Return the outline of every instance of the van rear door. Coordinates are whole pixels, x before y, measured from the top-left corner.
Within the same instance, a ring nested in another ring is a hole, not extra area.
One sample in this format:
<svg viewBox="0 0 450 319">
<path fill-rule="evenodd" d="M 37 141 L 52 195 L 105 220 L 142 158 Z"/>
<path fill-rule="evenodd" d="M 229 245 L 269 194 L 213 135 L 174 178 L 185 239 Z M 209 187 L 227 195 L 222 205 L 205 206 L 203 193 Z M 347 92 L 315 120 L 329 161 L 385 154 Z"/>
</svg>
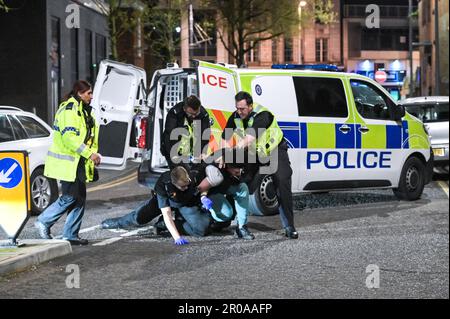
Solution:
<svg viewBox="0 0 450 319">
<path fill-rule="evenodd" d="M 236 73 L 233 70 L 220 65 L 201 61 L 198 61 L 197 72 L 198 76 L 199 94 L 203 107 L 210 110 L 235 111 L 235 96 L 238 90 L 238 86 Z"/>
<path fill-rule="evenodd" d="M 99 152 L 102 156 L 102 161 L 101 168 L 121 170 L 125 168 L 128 158 L 140 159 L 140 151 L 137 147 L 136 134 L 134 131 L 133 121 L 137 112 L 143 109 L 145 101 L 145 96 L 146 74 L 144 70 L 134 66 L 106 60 L 100 63 L 99 71 L 95 85 L 92 105 L 95 110 L 97 120 L 100 126 L 99 141 Z"/>
</svg>

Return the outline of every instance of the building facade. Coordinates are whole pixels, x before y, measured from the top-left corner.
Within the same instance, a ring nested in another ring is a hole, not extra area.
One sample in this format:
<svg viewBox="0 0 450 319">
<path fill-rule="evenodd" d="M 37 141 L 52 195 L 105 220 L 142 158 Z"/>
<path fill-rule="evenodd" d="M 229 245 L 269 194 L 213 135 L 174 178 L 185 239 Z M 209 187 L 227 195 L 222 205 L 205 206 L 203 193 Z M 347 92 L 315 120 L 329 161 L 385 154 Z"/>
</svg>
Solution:
<svg viewBox="0 0 450 319">
<path fill-rule="evenodd" d="M 421 67 L 420 78 L 420 92 L 422 96 L 431 95 L 449 95 L 449 4 L 449 0 L 421 0 L 419 3 L 419 22 L 420 26 L 419 39 L 417 46 L 420 50 Z"/>
<path fill-rule="evenodd" d="M 98 63 L 109 56 L 109 34 L 106 16 L 94 5 L 93 1 L 47 0 L 38 0 L 34 1 L 19 1 L 23 5 L 16 10 L 12 10 L 8 12 L 0 12 L 0 105 L 7 105 L 16 106 L 35 113 L 47 122 L 52 123 L 57 108 L 62 99 L 71 89 L 74 82 L 79 79 L 87 80 L 92 83 L 95 81 Z M 79 25 L 77 26 L 77 12 L 79 12 Z"/>
</svg>

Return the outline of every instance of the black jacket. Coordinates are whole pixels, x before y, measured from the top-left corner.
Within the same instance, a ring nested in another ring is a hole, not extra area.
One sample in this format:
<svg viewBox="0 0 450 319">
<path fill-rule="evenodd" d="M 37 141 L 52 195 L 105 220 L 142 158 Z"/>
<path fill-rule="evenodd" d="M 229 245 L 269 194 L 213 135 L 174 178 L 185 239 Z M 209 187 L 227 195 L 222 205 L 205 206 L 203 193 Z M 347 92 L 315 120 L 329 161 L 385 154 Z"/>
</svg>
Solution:
<svg viewBox="0 0 450 319">
<path fill-rule="evenodd" d="M 177 128 L 183 128 L 187 116 L 183 109 L 184 101 L 177 104 L 168 112 L 165 124 L 165 127 L 162 138 L 161 148 L 160 150 L 162 155 L 166 157 L 170 168 L 174 166 L 170 158 L 170 151 L 173 146 L 181 140 L 181 136 L 176 140 L 170 140 L 170 135 L 173 130 Z M 205 147 L 209 142 L 209 132 L 204 135 L 208 137 L 208 139 L 202 140 L 203 135 L 206 130 L 210 131 L 210 119 L 209 115 L 205 109 L 202 106 L 199 116 L 195 120 L 201 120 L 201 136 L 196 136 L 196 140 L 201 142 L 201 153 L 205 148 Z M 201 154 L 192 154 L 197 157 Z M 194 150 L 196 149 L 194 145 Z"/>
</svg>

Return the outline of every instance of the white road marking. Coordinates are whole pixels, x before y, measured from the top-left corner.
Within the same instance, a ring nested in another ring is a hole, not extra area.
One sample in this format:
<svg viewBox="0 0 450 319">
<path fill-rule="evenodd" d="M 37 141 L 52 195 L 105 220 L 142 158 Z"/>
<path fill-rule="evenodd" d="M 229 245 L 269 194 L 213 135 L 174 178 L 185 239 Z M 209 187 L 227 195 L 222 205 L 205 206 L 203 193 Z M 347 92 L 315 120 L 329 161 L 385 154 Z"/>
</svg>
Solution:
<svg viewBox="0 0 450 319">
<path fill-rule="evenodd" d="M 95 226 L 83 229 L 80 230 L 79 233 L 84 233 L 92 231 L 98 229 L 102 228 L 101 227 L 100 225 L 97 225 Z"/>
<path fill-rule="evenodd" d="M 440 186 L 447 196 L 448 198 L 449 196 L 449 187 L 448 183 L 447 183 L 443 181 L 437 181 L 437 184 Z"/>
<path fill-rule="evenodd" d="M 153 226 L 146 226 L 126 233 L 119 235 L 122 237 L 128 237 L 132 236 L 137 235 L 142 232 L 145 232 L 146 230 L 150 230 L 154 228 Z"/>
<path fill-rule="evenodd" d="M 105 240 L 98 243 L 93 244 L 92 246 L 105 246 L 121 240 L 124 239 L 121 237 L 112 237 L 114 238 L 110 238 Z"/>
</svg>

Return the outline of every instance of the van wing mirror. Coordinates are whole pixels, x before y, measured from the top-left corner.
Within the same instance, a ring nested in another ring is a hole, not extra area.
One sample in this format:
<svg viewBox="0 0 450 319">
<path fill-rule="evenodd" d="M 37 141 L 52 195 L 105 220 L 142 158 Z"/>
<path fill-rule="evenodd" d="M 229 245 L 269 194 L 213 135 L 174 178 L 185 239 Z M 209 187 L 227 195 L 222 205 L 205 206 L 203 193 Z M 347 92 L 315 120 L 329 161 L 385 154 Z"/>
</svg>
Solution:
<svg viewBox="0 0 450 319">
<path fill-rule="evenodd" d="M 392 109 L 392 120 L 399 121 L 401 121 L 404 116 L 405 116 L 406 112 L 404 106 L 399 104 L 395 104 Z"/>
</svg>

